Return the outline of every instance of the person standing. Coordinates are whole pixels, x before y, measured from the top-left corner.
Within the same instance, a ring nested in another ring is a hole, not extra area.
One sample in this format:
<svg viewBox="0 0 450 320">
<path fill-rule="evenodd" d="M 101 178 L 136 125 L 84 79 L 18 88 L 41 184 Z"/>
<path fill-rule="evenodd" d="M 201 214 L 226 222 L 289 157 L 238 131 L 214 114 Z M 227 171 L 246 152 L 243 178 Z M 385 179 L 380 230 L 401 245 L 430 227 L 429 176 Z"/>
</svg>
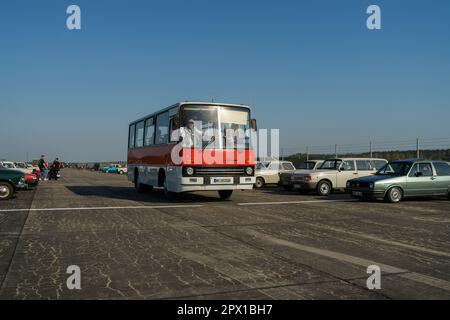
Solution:
<svg viewBox="0 0 450 320">
<path fill-rule="evenodd" d="M 40 180 L 42 181 L 47 180 L 47 174 L 48 164 L 46 160 L 44 155 L 41 155 L 38 166 L 39 166 L 40 172 Z"/>
</svg>

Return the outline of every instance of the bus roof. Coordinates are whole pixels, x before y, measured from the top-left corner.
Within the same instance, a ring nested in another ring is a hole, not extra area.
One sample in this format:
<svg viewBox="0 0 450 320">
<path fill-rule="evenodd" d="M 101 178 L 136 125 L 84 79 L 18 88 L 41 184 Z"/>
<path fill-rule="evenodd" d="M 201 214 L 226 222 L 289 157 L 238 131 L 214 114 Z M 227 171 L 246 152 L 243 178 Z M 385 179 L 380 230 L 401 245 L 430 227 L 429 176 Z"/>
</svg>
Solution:
<svg viewBox="0 0 450 320">
<path fill-rule="evenodd" d="M 146 119 L 154 115 L 162 113 L 174 108 L 183 106 L 184 105 L 197 105 L 216 106 L 220 106 L 241 107 L 249 109 L 250 109 L 250 106 L 242 104 L 231 104 L 225 103 L 207 102 L 185 101 L 181 102 L 179 102 L 170 106 L 147 115 L 131 122 L 130 123 L 129 125 L 131 125 Z"/>
</svg>

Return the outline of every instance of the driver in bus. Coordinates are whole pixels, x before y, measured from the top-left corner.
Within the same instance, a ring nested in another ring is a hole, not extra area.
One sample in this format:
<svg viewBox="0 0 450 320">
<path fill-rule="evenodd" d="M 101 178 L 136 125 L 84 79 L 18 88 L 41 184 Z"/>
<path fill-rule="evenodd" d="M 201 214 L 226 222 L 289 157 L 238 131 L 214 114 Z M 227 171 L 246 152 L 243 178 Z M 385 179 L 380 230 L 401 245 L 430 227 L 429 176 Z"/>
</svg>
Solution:
<svg viewBox="0 0 450 320">
<path fill-rule="evenodd" d="M 202 138 L 203 134 L 201 130 L 197 128 L 197 127 L 194 120 L 190 119 L 188 122 L 187 126 L 183 127 L 180 128 L 180 135 L 182 138 L 183 147 L 187 147 L 190 148 L 194 146 L 201 147 L 202 145 Z"/>
</svg>

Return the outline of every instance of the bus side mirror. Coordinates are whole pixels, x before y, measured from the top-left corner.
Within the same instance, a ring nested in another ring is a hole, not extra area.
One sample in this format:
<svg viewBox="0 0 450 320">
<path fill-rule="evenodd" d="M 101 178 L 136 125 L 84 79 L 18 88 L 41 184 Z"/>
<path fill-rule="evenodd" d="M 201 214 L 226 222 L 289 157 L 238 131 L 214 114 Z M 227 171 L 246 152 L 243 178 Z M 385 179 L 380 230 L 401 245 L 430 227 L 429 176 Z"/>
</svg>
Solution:
<svg viewBox="0 0 450 320">
<path fill-rule="evenodd" d="M 250 125 L 251 129 L 254 129 L 252 130 L 257 131 L 257 123 L 256 119 L 251 119 L 250 121 Z"/>
</svg>

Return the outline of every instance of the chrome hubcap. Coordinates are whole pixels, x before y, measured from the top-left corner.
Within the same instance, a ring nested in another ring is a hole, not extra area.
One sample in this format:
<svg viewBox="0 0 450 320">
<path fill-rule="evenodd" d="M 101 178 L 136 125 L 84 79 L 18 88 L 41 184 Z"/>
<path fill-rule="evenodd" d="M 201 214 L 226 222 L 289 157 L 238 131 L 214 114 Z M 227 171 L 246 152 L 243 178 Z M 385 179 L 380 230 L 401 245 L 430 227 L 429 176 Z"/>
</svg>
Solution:
<svg viewBox="0 0 450 320">
<path fill-rule="evenodd" d="M 400 198 L 400 194 L 399 190 L 395 189 L 394 188 L 391 192 L 392 199 L 395 200 L 399 200 Z"/>
<path fill-rule="evenodd" d="M 327 185 L 326 184 L 322 184 L 320 188 L 321 192 L 324 193 L 328 193 L 329 189 Z"/>
<path fill-rule="evenodd" d="M 9 194 L 9 190 L 8 188 L 4 186 L 0 186 L 0 197 L 5 197 Z"/>
</svg>

